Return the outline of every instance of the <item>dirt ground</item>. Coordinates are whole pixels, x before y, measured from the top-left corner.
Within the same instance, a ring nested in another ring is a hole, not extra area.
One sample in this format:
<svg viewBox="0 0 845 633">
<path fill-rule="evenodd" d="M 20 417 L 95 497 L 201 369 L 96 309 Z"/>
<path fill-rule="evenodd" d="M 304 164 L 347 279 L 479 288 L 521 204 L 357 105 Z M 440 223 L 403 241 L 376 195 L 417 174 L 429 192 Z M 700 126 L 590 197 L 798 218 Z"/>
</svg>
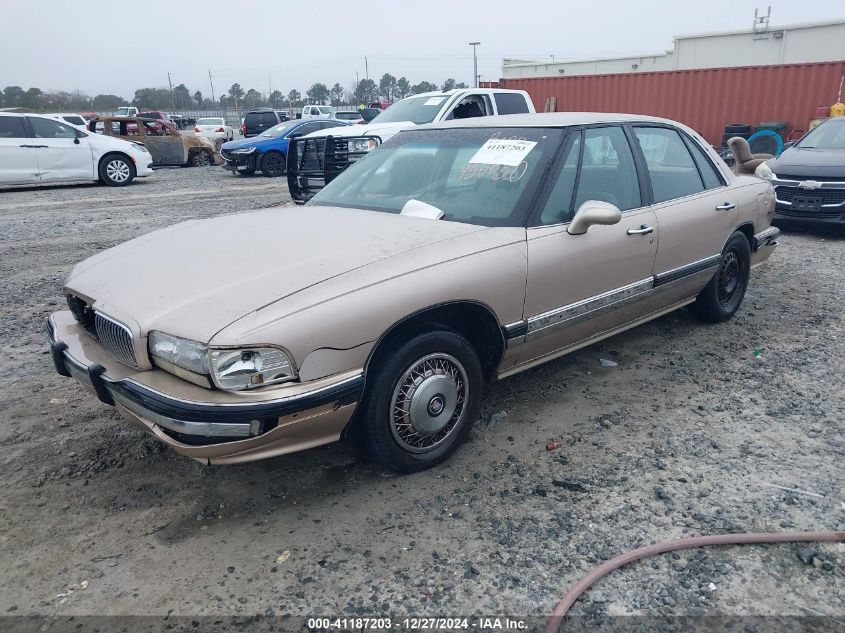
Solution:
<svg viewBox="0 0 845 633">
<path fill-rule="evenodd" d="M 125 423 L 73 382 L 55 374 L 47 352 L 44 319 L 62 307 L 61 283 L 73 264 L 101 249 L 181 220 L 289 203 L 284 179 L 233 177 L 219 168 L 162 170 L 126 189 L 78 186 L 0 192 L 0 411 L 0 616 L 129 615 L 397 615 L 549 614 L 564 591 L 587 571 L 619 553 L 666 538 L 728 532 L 845 529 L 845 238 L 828 235 L 786 233 L 770 262 L 754 271 L 744 305 L 732 322 L 704 327 L 683 310 L 487 388 L 481 417 L 468 443 L 446 464 L 418 475 L 395 476 L 358 460 L 350 447 L 340 444 L 248 465 L 207 467 L 176 454 Z M 715 548 L 655 557 L 617 571 L 590 590 L 572 610 L 580 615 L 817 615 L 829 623 L 845 622 L 845 549 L 840 545 L 782 545 Z M 555 438 L 563 444 L 557 451 L 545 448 Z"/>
</svg>

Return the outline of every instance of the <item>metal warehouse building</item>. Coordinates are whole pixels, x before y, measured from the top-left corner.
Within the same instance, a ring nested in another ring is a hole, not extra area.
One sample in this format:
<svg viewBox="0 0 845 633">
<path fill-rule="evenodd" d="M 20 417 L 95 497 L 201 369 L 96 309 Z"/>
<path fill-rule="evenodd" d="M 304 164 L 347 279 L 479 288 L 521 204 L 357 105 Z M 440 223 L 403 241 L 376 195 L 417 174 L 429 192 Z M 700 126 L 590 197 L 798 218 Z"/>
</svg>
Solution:
<svg viewBox="0 0 845 633">
<path fill-rule="evenodd" d="M 806 130 L 819 105 L 829 106 L 838 99 L 845 68 L 845 20 L 773 27 L 764 18 L 747 30 L 675 37 L 673 49 L 657 54 L 575 61 L 539 61 L 503 59 L 501 87 L 528 90 L 539 110 L 550 96 L 556 98 L 556 111 L 619 111 L 668 117 L 689 124 L 716 145 L 720 142 L 724 124 L 738 122 L 754 124 L 766 121 L 786 121 L 790 130 Z"/>
</svg>

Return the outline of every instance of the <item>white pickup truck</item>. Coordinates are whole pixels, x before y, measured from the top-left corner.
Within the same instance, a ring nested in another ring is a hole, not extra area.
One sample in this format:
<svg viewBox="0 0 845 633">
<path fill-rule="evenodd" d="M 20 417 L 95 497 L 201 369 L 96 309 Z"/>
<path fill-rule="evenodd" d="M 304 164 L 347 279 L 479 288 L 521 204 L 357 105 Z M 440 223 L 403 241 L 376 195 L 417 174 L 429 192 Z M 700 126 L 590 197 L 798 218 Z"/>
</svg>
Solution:
<svg viewBox="0 0 845 633">
<path fill-rule="evenodd" d="M 527 92 L 518 90 L 477 88 L 469 88 L 415 95 L 396 102 L 366 125 L 354 125 L 315 132 L 297 139 L 291 146 L 287 155 L 287 174 L 290 193 L 296 203 L 304 203 L 320 188 L 346 169 L 350 164 L 399 132 L 417 125 L 446 120 L 508 114 L 535 113 L 534 105 Z"/>
</svg>

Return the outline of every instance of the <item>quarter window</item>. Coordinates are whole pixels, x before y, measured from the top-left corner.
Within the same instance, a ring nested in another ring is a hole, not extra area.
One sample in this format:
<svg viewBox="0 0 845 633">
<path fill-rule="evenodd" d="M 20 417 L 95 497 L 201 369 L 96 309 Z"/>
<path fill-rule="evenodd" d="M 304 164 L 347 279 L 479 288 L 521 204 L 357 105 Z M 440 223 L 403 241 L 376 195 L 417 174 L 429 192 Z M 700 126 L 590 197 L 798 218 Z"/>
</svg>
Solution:
<svg viewBox="0 0 845 633">
<path fill-rule="evenodd" d="M 658 203 L 698 193 L 705 189 L 697 167 L 686 145 L 677 131 L 668 128 L 648 127 L 635 127 L 634 131 L 645 157 L 653 194 L 653 202 Z"/>
<path fill-rule="evenodd" d="M 713 189 L 724 185 L 724 181 L 717 171 L 712 162 L 705 154 L 702 148 L 688 138 L 684 137 L 687 145 L 690 150 L 701 175 L 706 189 Z"/>
<path fill-rule="evenodd" d="M 24 127 L 23 121 L 23 117 L 17 116 L 0 116 L 0 138 L 27 138 L 27 134 Z"/>
<path fill-rule="evenodd" d="M 579 132 L 568 150 L 560 172 L 553 188 L 540 216 L 540 224 L 549 225 L 569 222 L 574 214 L 573 205 L 573 196 L 578 166 L 578 162 L 581 145 L 581 134 Z"/>
</svg>

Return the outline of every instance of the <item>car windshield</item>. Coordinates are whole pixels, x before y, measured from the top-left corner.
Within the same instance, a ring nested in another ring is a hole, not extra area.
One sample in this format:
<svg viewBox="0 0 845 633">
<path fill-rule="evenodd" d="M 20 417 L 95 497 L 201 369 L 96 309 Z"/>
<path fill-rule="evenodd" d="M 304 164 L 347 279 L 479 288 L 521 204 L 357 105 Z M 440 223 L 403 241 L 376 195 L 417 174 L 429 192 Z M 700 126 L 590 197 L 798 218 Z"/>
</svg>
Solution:
<svg viewBox="0 0 845 633">
<path fill-rule="evenodd" d="M 845 119 L 839 120 L 834 119 L 826 122 L 818 126 L 812 130 L 797 144 L 799 148 L 806 149 L 845 150 Z"/>
<path fill-rule="evenodd" d="M 362 117 L 358 112 L 357 112 L 336 112 L 336 118 L 343 120 L 354 120 Z"/>
<path fill-rule="evenodd" d="M 197 125 L 223 125 L 223 119 L 219 118 L 202 118 L 197 120 Z"/>
<path fill-rule="evenodd" d="M 426 96 L 409 98 L 396 102 L 373 119 L 372 123 L 404 122 L 408 121 L 418 124 L 431 123 L 450 95 L 445 95 Z"/>
<path fill-rule="evenodd" d="M 276 138 L 284 135 L 294 127 L 302 123 L 300 121 L 293 122 L 287 122 L 279 124 L 267 130 L 260 135 L 260 137 L 269 138 Z"/>
<path fill-rule="evenodd" d="M 161 119 L 162 118 L 162 114 L 158 112 L 143 112 L 137 115 L 140 117 L 143 118 Z"/>
<path fill-rule="evenodd" d="M 444 220 L 487 226 L 524 226 L 529 203 L 562 133 L 560 129 L 538 128 L 452 128 L 445 130 L 406 131 L 399 134 L 342 173 L 319 192 L 309 203 L 398 213 L 412 200 L 436 207 L 444 212 Z"/>
</svg>

